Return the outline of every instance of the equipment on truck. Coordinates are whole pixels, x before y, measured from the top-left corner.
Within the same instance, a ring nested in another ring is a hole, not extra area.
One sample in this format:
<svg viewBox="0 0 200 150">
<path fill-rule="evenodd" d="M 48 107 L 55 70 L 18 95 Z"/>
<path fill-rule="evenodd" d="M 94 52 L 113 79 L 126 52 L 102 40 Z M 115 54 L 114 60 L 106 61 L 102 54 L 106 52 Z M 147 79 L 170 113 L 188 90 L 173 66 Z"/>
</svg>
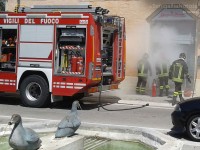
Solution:
<svg viewBox="0 0 200 150">
<path fill-rule="evenodd" d="M 124 17 L 108 15 L 109 10 L 98 7 L 93 7 L 90 5 L 58 5 L 54 6 L 46 5 L 39 5 L 31 7 L 16 7 L 16 12 L 0 12 L 0 44 L 1 48 L 0 55 L 0 92 L 15 92 L 19 90 L 22 103 L 26 106 L 35 107 L 41 107 L 46 105 L 50 102 L 49 99 L 53 102 L 72 97 L 80 98 L 89 93 L 99 92 L 99 84 L 102 80 L 101 90 L 107 90 L 118 89 L 119 83 L 125 79 L 125 45 L 126 41 L 125 34 L 125 21 Z M 7 46 L 5 42 L 12 38 Z M 102 72 L 102 65 L 106 68 Z M 101 52 L 105 50 L 106 56 Z"/>
<path fill-rule="evenodd" d="M 77 53 L 78 57 L 77 55 L 77 61 L 76 72 L 81 73 L 83 72 L 83 58 L 80 53 L 80 52 Z"/>
</svg>

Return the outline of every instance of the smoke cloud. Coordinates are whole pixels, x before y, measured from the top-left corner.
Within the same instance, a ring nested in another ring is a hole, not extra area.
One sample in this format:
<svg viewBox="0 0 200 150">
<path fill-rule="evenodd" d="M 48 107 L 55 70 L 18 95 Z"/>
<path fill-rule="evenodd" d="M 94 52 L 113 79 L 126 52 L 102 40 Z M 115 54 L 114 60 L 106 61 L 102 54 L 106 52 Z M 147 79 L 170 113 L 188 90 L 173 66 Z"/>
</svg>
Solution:
<svg viewBox="0 0 200 150">
<path fill-rule="evenodd" d="M 178 58 L 179 55 L 182 50 L 180 44 L 177 43 L 178 34 L 179 34 L 175 28 L 163 25 L 156 25 L 151 28 L 151 33 L 150 46 L 151 44 L 150 54 L 153 60 L 157 60 L 159 58 L 164 56 L 166 58 L 171 62 Z"/>
</svg>

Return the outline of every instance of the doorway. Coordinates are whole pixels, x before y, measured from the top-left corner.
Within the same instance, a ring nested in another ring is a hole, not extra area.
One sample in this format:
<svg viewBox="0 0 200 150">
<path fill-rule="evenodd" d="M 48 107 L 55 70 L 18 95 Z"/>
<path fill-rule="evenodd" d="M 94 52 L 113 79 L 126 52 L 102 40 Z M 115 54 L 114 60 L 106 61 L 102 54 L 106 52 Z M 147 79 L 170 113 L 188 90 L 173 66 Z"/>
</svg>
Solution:
<svg viewBox="0 0 200 150">
<path fill-rule="evenodd" d="M 188 65 L 188 71 L 190 75 L 192 80 L 194 80 L 195 79 L 196 71 L 195 63 L 196 45 L 195 41 L 196 37 L 196 18 L 188 11 L 182 8 L 165 8 L 160 10 L 156 10 L 148 19 L 149 19 L 150 27 L 150 49 L 149 51 L 151 59 L 151 63 L 152 69 L 154 73 L 152 78 L 157 78 L 156 74 L 155 73 L 155 63 L 158 62 L 158 59 L 163 57 L 168 60 L 169 67 L 171 65 L 173 61 L 179 58 L 179 54 L 181 53 L 185 53 L 186 55 L 186 62 Z M 191 89 L 194 85 L 189 85 L 185 79 L 185 81 L 183 89 L 189 86 Z M 171 88 L 173 88 L 173 84 L 171 82 Z"/>
</svg>

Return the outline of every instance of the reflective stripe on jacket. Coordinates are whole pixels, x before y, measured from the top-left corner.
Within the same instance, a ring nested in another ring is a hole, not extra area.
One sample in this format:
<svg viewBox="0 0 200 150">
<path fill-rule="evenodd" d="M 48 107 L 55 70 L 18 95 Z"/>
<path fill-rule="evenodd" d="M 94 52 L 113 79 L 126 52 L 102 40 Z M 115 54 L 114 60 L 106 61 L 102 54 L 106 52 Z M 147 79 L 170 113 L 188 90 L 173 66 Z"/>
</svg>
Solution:
<svg viewBox="0 0 200 150">
<path fill-rule="evenodd" d="M 169 71 L 168 66 L 166 63 L 158 64 L 157 62 L 156 69 L 156 73 L 158 76 L 159 77 L 165 77 L 169 75 Z"/>
<path fill-rule="evenodd" d="M 138 76 L 145 77 L 147 77 L 148 73 L 149 70 L 151 75 L 151 71 L 150 64 L 147 60 L 143 60 L 143 59 L 139 61 L 138 64 L 137 68 L 138 70 Z"/>
<path fill-rule="evenodd" d="M 172 79 L 175 83 L 176 82 L 182 83 L 184 79 L 184 74 L 186 74 L 187 76 L 188 72 L 188 67 L 186 63 L 183 59 L 179 59 L 175 61 L 174 61 L 170 68 L 170 73 L 172 77 Z"/>
</svg>

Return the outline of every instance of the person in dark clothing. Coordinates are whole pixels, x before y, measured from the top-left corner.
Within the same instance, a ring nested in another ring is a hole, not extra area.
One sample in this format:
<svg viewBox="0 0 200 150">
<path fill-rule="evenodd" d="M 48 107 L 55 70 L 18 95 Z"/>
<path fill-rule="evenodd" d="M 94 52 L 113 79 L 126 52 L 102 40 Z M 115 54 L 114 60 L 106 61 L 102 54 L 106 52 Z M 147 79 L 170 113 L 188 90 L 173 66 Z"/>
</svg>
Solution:
<svg viewBox="0 0 200 150">
<path fill-rule="evenodd" d="M 185 61 L 186 57 L 185 53 L 181 53 L 179 56 L 179 59 L 174 61 L 171 66 L 170 69 L 169 74 L 169 78 L 172 79 L 172 80 L 175 84 L 175 90 L 173 94 L 172 106 L 173 105 L 177 104 L 176 103 L 177 96 L 179 96 L 181 102 L 182 101 L 184 100 L 182 96 L 182 89 L 181 91 L 182 84 L 184 80 L 184 78 L 185 74 L 187 78 L 189 83 L 191 83 L 190 77 L 188 73 L 188 67 L 186 62 Z"/>
<path fill-rule="evenodd" d="M 137 65 L 138 73 L 138 81 L 136 87 L 136 93 L 141 94 L 145 94 L 146 84 L 147 83 L 148 71 L 150 72 L 150 76 L 152 72 L 151 71 L 150 62 L 149 64 L 148 57 L 149 57 L 147 53 L 145 53 L 142 58 L 141 61 L 140 59 Z"/>
<path fill-rule="evenodd" d="M 160 91 L 159 96 L 163 97 L 161 96 L 163 96 L 163 91 L 165 87 L 166 92 L 166 96 L 168 96 L 168 92 L 170 87 L 169 87 L 168 83 L 169 69 L 168 61 L 162 56 L 161 55 L 162 59 L 159 60 L 156 64 L 156 75 L 158 75 L 159 83 L 160 88 L 159 86 Z"/>
</svg>

